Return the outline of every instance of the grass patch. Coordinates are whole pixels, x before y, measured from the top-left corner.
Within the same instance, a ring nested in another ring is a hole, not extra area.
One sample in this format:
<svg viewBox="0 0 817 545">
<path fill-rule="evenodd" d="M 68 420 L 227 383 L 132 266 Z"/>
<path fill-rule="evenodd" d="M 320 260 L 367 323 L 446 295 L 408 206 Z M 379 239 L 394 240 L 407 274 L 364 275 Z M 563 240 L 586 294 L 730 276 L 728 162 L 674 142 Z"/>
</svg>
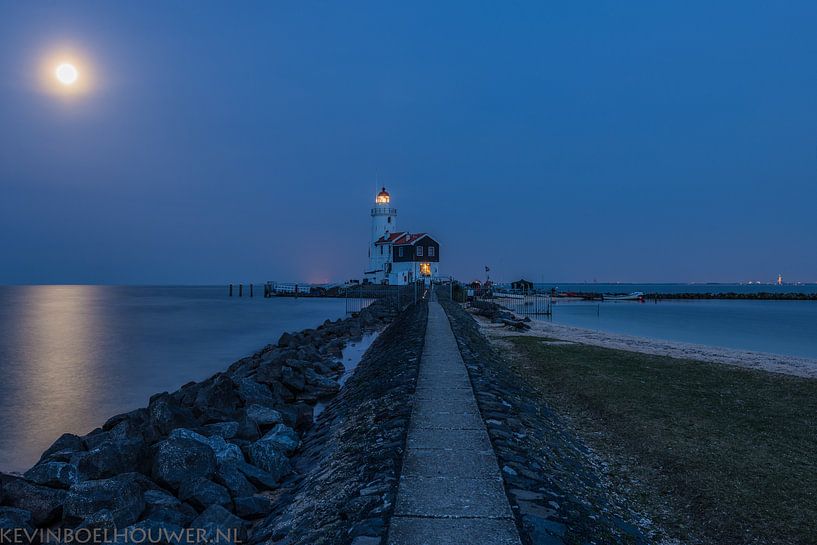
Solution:
<svg viewBox="0 0 817 545">
<path fill-rule="evenodd" d="M 519 357 L 513 363 L 514 370 L 556 408 L 566 411 L 602 453 L 627 462 L 627 478 L 638 484 L 646 509 L 679 538 L 696 536 L 706 542 L 724 544 L 817 544 L 817 381 L 727 366 L 581 345 L 548 345 L 533 337 L 514 337 L 510 339 Z"/>
</svg>

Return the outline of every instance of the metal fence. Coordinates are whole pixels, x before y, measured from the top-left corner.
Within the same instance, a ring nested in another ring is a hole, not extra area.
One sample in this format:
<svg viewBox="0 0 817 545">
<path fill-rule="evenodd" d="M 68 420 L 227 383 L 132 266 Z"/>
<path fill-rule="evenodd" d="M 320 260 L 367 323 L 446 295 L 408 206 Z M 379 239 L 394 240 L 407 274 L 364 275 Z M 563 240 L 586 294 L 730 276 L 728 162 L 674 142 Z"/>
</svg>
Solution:
<svg viewBox="0 0 817 545">
<path fill-rule="evenodd" d="M 552 299 L 550 295 L 528 292 L 508 290 L 509 291 L 494 291 L 484 293 L 480 299 L 494 302 L 506 308 L 512 312 L 519 315 L 529 315 L 552 316 Z"/>
<path fill-rule="evenodd" d="M 346 304 L 346 314 L 356 314 L 377 300 L 386 298 L 391 300 L 399 311 L 407 306 L 421 300 L 426 294 L 426 288 L 422 282 L 418 282 L 407 285 L 398 286 L 363 284 L 343 288 Z"/>
</svg>

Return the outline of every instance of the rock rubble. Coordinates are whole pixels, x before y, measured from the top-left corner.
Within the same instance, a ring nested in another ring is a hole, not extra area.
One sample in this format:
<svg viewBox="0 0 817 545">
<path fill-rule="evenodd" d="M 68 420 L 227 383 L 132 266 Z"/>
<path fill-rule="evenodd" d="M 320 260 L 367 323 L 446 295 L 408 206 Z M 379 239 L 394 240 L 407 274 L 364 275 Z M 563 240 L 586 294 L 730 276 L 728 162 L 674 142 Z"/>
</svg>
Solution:
<svg viewBox="0 0 817 545">
<path fill-rule="evenodd" d="M 65 433 L 43 454 L 39 462 L 22 476 L 0 474 L 0 528 L 53 529 L 105 528 L 177 531 L 186 528 L 200 529 L 207 537 L 230 531 L 244 542 L 254 534 L 253 525 L 259 525 L 265 536 L 273 525 L 268 514 L 281 507 L 274 498 L 286 493 L 282 486 L 300 479 L 291 470 L 304 471 L 300 458 L 322 455 L 318 450 L 338 446 L 322 442 L 327 433 L 338 431 L 327 422 L 347 405 L 333 403 L 322 415 L 324 433 L 306 432 L 313 424 L 313 405 L 337 396 L 340 389 L 338 380 L 344 369 L 340 359 L 344 345 L 364 332 L 379 329 L 393 320 L 397 311 L 386 299 L 377 301 L 351 318 L 324 322 L 320 327 L 282 335 L 277 343 L 231 365 L 228 370 L 203 381 L 188 383 L 175 392 L 152 395 L 147 407 L 116 416 L 83 437 Z M 385 437 L 398 443 L 402 432 L 393 426 L 371 438 L 382 446 Z M 359 379 L 356 391 L 343 398 L 369 403 L 361 397 Z M 385 405 L 368 423 L 389 418 Z M 374 468 L 394 465 L 373 459 L 364 463 Z M 361 468 L 360 476 L 378 473 Z M 381 376 L 379 380 L 387 384 L 394 377 Z"/>
</svg>

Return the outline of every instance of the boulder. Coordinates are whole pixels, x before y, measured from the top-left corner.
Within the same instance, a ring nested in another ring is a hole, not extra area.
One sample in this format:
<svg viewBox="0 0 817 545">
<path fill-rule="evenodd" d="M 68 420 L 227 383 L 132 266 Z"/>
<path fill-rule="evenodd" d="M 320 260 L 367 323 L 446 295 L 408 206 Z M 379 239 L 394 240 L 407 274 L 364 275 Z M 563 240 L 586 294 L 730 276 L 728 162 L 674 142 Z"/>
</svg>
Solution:
<svg viewBox="0 0 817 545">
<path fill-rule="evenodd" d="M 226 421 L 224 422 L 219 422 L 208 424 L 199 428 L 199 432 L 204 435 L 210 437 L 215 436 L 219 436 L 225 439 L 231 439 L 237 435 L 239 427 L 239 423 L 234 421 Z"/>
<path fill-rule="evenodd" d="M 41 462 L 36 465 L 27 471 L 24 475 L 26 479 L 36 484 L 47 486 L 54 488 L 68 488 L 78 480 L 78 471 L 75 465 L 69 463 L 53 461 L 55 462 Z"/>
<path fill-rule="evenodd" d="M 243 542 L 247 540 L 247 535 L 248 523 L 232 514 L 223 507 L 218 505 L 212 505 L 206 509 L 203 513 L 192 522 L 190 528 L 204 530 L 202 537 L 204 543 L 221 541 L 222 542 L 229 540 L 231 543 Z"/>
<path fill-rule="evenodd" d="M 335 380 L 319 374 L 314 369 L 306 369 L 304 372 L 305 379 L 311 391 L 319 398 L 326 398 L 336 395 L 340 390 L 340 384 Z"/>
<path fill-rule="evenodd" d="M 95 480 L 107 478 L 123 473 L 135 471 L 147 471 L 147 445 L 141 437 L 131 436 L 118 437 L 109 434 L 106 440 L 87 451 L 77 453 L 72 459 L 76 466 L 80 480 Z"/>
<path fill-rule="evenodd" d="M 141 408 L 129 412 L 117 415 L 108 419 L 102 427 L 103 431 L 110 431 L 121 425 L 124 422 L 128 423 L 131 428 L 142 430 L 143 429 L 150 424 L 150 414 L 148 408 Z"/>
<path fill-rule="evenodd" d="M 145 504 L 147 508 L 162 507 L 177 507 L 181 502 L 178 498 L 163 490 L 149 490 L 144 492 L 143 497 Z"/>
<path fill-rule="evenodd" d="M 177 428 L 171 432 L 169 438 L 175 438 L 190 439 L 209 446 L 214 452 L 218 463 L 230 460 L 239 461 L 244 461 L 244 456 L 239 447 L 226 441 L 223 437 L 216 435 L 207 437 L 190 430 L 183 428 Z"/>
<path fill-rule="evenodd" d="M 179 427 L 190 428 L 196 427 L 199 424 L 190 409 L 183 407 L 168 394 L 166 393 L 152 399 L 148 407 L 150 423 L 163 435 L 167 435 L 172 430 Z"/>
<path fill-rule="evenodd" d="M 277 486 L 278 480 L 275 476 L 257 467 L 245 462 L 235 463 L 235 468 L 244 475 L 250 483 L 262 489 L 273 489 Z"/>
<path fill-rule="evenodd" d="M 237 392 L 237 386 L 234 381 L 225 375 L 220 374 L 203 383 L 198 392 L 195 402 L 196 407 L 205 407 L 233 411 L 242 404 Z"/>
<path fill-rule="evenodd" d="M 30 532 L 34 530 L 31 526 L 32 520 L 32 515 L 28 510 L 11 507 L 0 507 L 0 529 L 4 529 L 13 530 L 18 528 Z"/>
<path fill-rule="evenodd" d="M 274 426 L 283 420 L 281 413 L 271 408 L 256 404 L 253 404 L 246 407 L 246 414 L 247 418 L 252 421 L 261 428 Z"/>
<path fill-rule="evenodd" d="M 322 335 L 316 332 L 313 336 L 313 344 L 304 345 L 298 349 L 297 358 L 300 360 L 311 362 L 317 362 L 321 360 L 321 355 L 319 351 L 315 346 L 315 340 L 319 344 L 323 343 Z"/>
<path fill-rule="evenodd" d="M 277 407 L 283 418 L 283 422 L 287 425 L 297 430 L 304 430 L 308 428 L 313 424 L 314 416 L 314 410 L 311 405 L 304 403 L 299 403 L 295 404 Z"/>
<path fill-rule="evenodd" d="M 194 407 L 198 393 L 203 386 L 203 383 L 193 382 L 188 382 L 178 390 L 172 394 L 173 398 L 182 406 L 190 408 Z"/>
<path fill-rule="evenodd" d="M 143 516 L 144 519 L 176 526 L 186 527 L 198 514 L 190 505 L 183 503 L 177 498 L 164 491 L 156 490 L 151 490 L 144 493 L 144 499 L 146 506 Z"/>
<path fill-rule="evenodd" d="M 259 366 L 254 377 L 257 382 L 269 385 L 279 382 L 282 376 L 281 369 L 281 365 L 277 363 L 271 363 Z"/>
<path fill-rule="evenodd" d="M 77 435 L 66 433 L 59 437 L 42 455 L 41 460 L 44 460 L 59 452 L 70 453 L 82 450 L 85 448 L 82 438 L 78 437 Z"/>
<path fill-rule="evenodd" d="M 207 445 L 195 440 L 183 438 L 173 438 L 158 443 L 154 449 L 152 471 L 151 475 L 156 482 L 175 490 L 184 481 L 201 477 L 210 478 L 213 474 L 217 466 L 217 462 L 214 450 Z"/>
<path fill-rule="evenodd" d="M 238 394 L 242 401 L 247 405 L 251 404 L 272 405 L 276 403 L 276 400 L 267 386 L 259 383 L 249 378 L 244 378 L 239 380 L 238 385 Z"/>
<path fill-rule="evenodd" d="M 66 495 L 63 515 L 63 519 L 69 523 L 82 521 L 104 509 L 110 510 L 113 521 L 117 528 L 122 528 L 138 520 L 145 507 L 142 488 L 130 473 L 108 479 L 86 481 L 74 484 Z"/>
<path fill-rule="evenodd" d="M 249 450 L 249 456 L 252 464 L 272 475 L 277 482 L 290 471 L 290 465 L 288 459 L 282 450 L 273 441 L 258 440 L 250 445 Z"/>
<path fill-rule="evenodd" d="M 239 497 L 234 500 L 235 508 L 235 513 L 240 517 L 248 519 L 260 518 L 269 514 L 273 509 L 273 502 L 269 497 L 261 495 L 253 495 L 249 496 Z"/>
<path fill-rule="evenodd" d="M 114 515 L 109 509 L 103 509 L 86 517 L 77 527 L 77 529 L 96 530 L 104 532 L 104 531 L 108 531 L 112 536 L 117 527 Z"/>
<path fill-rule="evenodd" d="M 262 435 L 257 424 L 245 415 L 239 421 L 239 427 L 235 438 L 251 441 L 257 440 Z"/>
<path fill-rule="evenodd" d="M 278 424 L 258 441 L 271 442 L 276 448 L 289 456 L 297 449 L 300 444 L 300 440 L 298 434 L 290 427 L 283 424 Z"/>
<path fill-rule="evenodd" d="M 224 507 L 229 507 L 232 505 L 230 496 L 228 490 L 224 487 L 206 478 L 200 478 L 182 483 L 179 489 L 179 499 L 189 503 L 198 510 L 202 511 L 212 505 L 220 505 Z"/>
<path fill-rule="evenodd" d="M 226 488 L 232 497 L 246 496 L 250 496 L 256 493 L 256 488 L 248 481 L 244 474 L 240 471 L 235 463 L 228 462 L 220 464 L 214 476 L 214 480 Z"/>
<path fill-rule="evenodd" d="M 42 486 L 27 482 L 21 478 L 5 475 L 0 475 L 0 485 L 2 485 L 2 491 L 0 495 L 7 506 L 17 508 L 29 512 L 31 516 L 31 523 L 36 527 L 42 527 L 48 525 L 61 517 L 66 496 L 66 491 Z"/>
<path fill-rule="evenodd" d="M 298 393 L 303 391 L 306 385 L 305 379 L 303 375 L 299 370 L 288 365 L 282 366 L 282 374 L 281 383 L 294 393 Z"/>
<path fill-rule="evenodd" d="M 282 383 L 280 381 L 276 381 L 276 382 L 269 384 L 270 389 L 275 397 L 285 403 L 292 403 L 295 399 L 295 394 L 290 390 Z"/>
<path fill-rule="evenodd" d="M 287 332 L 284 332 L 278 340 L 277 345 L 279 348 L 283 348 L 290 347 L 295 345 L 295 341 L 293 336 Z"/>
<path fill-rule="evenodd" d="M 183 502 L 180 506 L 187 510 L 168 508 L 157 508 L 146 511 L 143 517 L 143 521 L 149 521 L 154 524 L 175 526 L 186 528 L 199 514 L 193 507 Z"/>
<path fill-rule="evenodd" d="M 94 448 L 98 446 L 104 442 L 109 439 L 109 433 L 105 431 L 101 428 L 96 428 L 84 436 L 82 438 L 84 446 L 82 450 L 89 450 Z"/>
</svg>

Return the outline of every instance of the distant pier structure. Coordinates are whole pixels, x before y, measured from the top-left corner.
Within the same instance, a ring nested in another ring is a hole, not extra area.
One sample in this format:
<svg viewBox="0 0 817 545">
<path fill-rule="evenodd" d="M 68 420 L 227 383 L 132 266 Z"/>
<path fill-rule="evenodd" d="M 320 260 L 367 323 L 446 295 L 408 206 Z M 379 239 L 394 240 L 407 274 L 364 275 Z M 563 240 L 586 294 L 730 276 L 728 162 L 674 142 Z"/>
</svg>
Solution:
<svg viewBox="0 0 817 545">
<path fill-rule="evenodd" d="M 270 298 L 274 296 L 292 296 L 296 297 L 301 296 L 313 295 L 313 289 L 309 284 L 289 283 L 284 283 L 268 281 L 262 285 L 264 298 Z M 236 296 L 241 297 L 245 297 L 245 285 L 242 283 L 235 285 L 231 283 L 228 286 L 228 297 Z M 246 292 L 247 296 L 254 297 L 254 283 L 248 283 Z"/>
</svg>

